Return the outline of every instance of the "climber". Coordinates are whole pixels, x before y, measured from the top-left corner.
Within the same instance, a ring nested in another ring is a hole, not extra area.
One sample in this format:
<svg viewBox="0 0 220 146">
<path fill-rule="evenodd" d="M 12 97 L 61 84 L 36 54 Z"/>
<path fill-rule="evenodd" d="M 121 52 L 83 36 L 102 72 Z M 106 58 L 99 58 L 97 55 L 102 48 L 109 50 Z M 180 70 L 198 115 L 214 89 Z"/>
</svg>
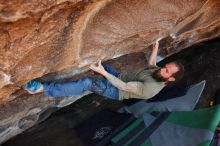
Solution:
<svg viewBox="0 0 220 146">
<path fill-rule="evenodd" d="M 128 72 L 119 74 L 116 70 L 108 65 L 102 65 L 101 61 L 98 62 L 98 65 L 91 65 L 90 69 L 103 75 L 107 79 L 99 79 L 88 77 L 82 78 L 78 80 L 69 82 L 61 83 L 56 82 L 46 83 L 42 84 L 42 83 L 35 80 L 29 82 L 22 87 L 30 94 L 34 94 L 42 92 L 49 96 L 55 97 L 59 97 L 77 95 L 81 95 L 83 92 L 88 91 L 101 95 L 110 99 L 116 100 L 120 100 L 132 98 L 143 99 L 148 99 L 152 97 L 158 93 L 164 86 L 171 82 L 178 80 L 182 77 L 184 73 L 184 69 L 183 65 L 177 62 L 173 62 L 167 63 L 164 67 L 160 68 L 156 66 L 156 58 L 158 50 L 159 44 L 158 39 L 153 45 L 152 53 L 151 54 L 148 63 L 149 68 L 140 70 L 130 74 Z"/>
</svg>

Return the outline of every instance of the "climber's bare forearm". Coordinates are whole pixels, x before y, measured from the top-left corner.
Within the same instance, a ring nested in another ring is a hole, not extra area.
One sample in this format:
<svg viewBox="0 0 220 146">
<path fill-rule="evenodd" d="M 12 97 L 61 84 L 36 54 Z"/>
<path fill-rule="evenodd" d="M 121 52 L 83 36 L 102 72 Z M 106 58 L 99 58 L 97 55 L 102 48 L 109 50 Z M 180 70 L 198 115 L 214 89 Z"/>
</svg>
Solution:
<svg viewBox="0 0 220 146">
<path fill-rule="evenodd" d="M 156 66 L 156 59 L 158 52 L 159 44 L 157 40 L 153 45 L 152 52 L 149 59 L 148 64 L 148 66 L 152 67 L 150 66 Z"/>
</svg>

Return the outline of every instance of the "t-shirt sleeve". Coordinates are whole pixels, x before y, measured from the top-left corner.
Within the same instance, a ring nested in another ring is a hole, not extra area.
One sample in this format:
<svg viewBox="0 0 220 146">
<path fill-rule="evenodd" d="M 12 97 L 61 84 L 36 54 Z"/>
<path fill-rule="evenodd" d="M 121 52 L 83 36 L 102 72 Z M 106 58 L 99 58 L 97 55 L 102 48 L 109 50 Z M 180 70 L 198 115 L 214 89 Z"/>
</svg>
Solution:
<svg viewBox="0 0 220 146">
<path fill-rule="evenodd" d="M 140 69 L 136 69 L 127 71 L 128 70 L 121 72 L 123 73 L 119 74 L 119 77 L 122 81 L 126 82 L 133 81 L 137 81 L 138 79 L 137 78 L 138 74 L 142 72 L 144 69 L 142 68 L 138 68 Z"/>
</svg>

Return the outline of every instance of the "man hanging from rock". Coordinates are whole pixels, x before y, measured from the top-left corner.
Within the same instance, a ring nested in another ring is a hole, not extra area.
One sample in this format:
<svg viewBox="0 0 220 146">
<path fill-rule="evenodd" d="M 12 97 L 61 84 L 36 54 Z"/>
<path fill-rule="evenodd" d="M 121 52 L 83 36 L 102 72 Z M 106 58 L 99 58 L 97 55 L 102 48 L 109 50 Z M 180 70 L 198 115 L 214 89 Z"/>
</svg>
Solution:
<svg viewBox="0 0 220 146">
<path fill-rule="evenodd" d="M 61 83 L 57 82 L 45 83 L 43 84 L 35 80 L 29 82 L 22 87 L 31 94 L 34 94 L 42 92 L 48 96 L 57 97 L 80 95 L 86 91 L 90 91 L 113 100 L 120 100 L 132 98 L 141 99 L 149 99 L 155 95 L 164 87 L 169 83 L 178 80 L 182 77 L 184 73 L 184 69 L 183 65 L 177 62 L 171 62 L 165 65 L 164 67 L 160 68 L 156 66 L 156 60 L 159 44 L 157 40 L 153 46 L 152 52 L 149 59 L 148 66 L 151 68 L 147 69 L 138 70 L 131 74 L 127 73 L 121 73 L 123 74 L 118 73 L 115 69 L 108 65 L 102 65 L 101 61 L 98 62 L 98 65 L 91 65 L 90 68 L 92 70 L 99 73 L 105 77 L 105 79 L 98 79 L 89 77 L 85 77 L 78 80 L 69 82 Z"/>
</svg>

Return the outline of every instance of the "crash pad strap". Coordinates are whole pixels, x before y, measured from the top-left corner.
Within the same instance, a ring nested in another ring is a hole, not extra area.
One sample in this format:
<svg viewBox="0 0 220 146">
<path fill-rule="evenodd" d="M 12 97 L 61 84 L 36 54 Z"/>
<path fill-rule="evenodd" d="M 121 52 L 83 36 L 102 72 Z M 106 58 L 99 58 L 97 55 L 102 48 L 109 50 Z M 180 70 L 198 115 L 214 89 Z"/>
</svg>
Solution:
<svg viewBox="0 0 220 146">
<path fill-rule="evenodd" d="M 164 113 L 163 113 L 156 119 L 155 120 L 152 124 L 147 127 L 138 137 L 129 144 L 129 146 L 138 146 L 142 144 L 143 142 L 144 144 L 144 141 L 148 139 L 151 134 L 164 122 L 170 114 L 170 112 L 166 112 Z"/>
<path fill-rule="evenodd" d="M 140 124 L 130 131 L 129 132 L 129 133 L 119 140 L 116 145 L 113 145 L 116 146 L 117 145 L 118 146 L 125 145 L 123 144 L 127 143 L 128 139 L 130 139 L 131 138 L 143 129 L 145 128 L 145 124 L 143 120 Z"/>
<path fill-rule="evenodd" d="M 146 125 L 144 122 L 142 122 L 134 128 L 127 134 L 122 138 L 119 141 L 115 142 L 112 143 L 113 146 L 120 146 L 124 145 L 130 140 L 136 136 L 137 136 L 132 142 L 127 145 L 132 146 L 136 146 L 141 145 L 144 141 L 148 139 L 151 134 L 163 123 L 170 114 L 170 112 L 163 112 L 165 113 L 161 113 L 147 128 Z M 143 131 L 140 134 L 140 132 L 142 129 Z"/>
</svg>

